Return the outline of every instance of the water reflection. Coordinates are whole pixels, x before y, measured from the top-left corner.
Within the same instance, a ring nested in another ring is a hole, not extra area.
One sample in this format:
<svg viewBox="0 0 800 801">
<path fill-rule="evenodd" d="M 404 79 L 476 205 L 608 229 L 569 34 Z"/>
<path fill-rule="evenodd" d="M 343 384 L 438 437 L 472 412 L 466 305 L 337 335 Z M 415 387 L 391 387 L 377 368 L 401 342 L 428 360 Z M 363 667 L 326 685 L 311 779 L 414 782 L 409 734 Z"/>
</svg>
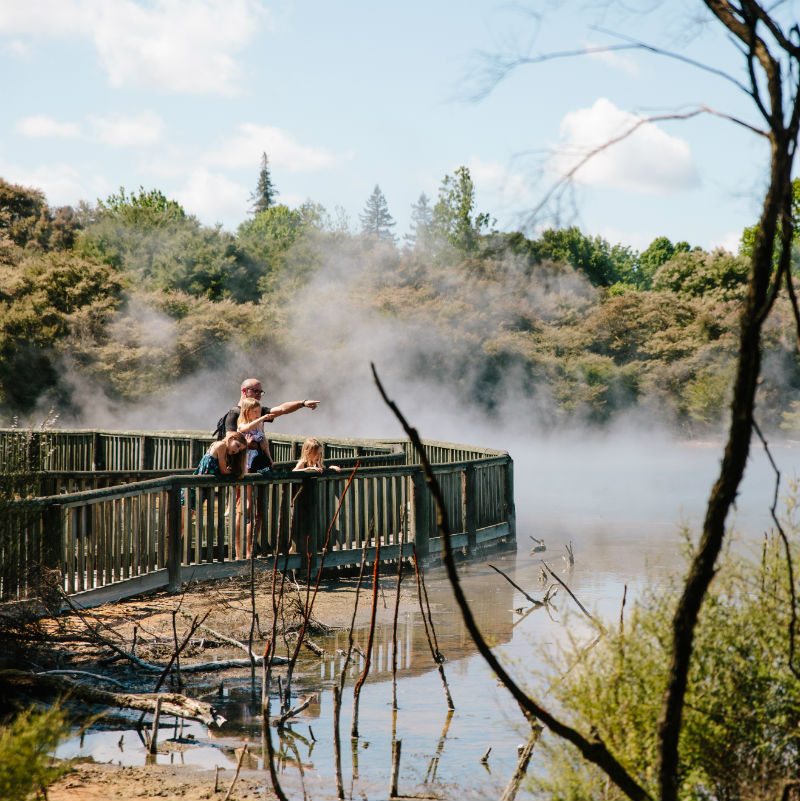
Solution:
<svg viewBox="0 0 800 801">
<path fill-rule="evenodd" d="M 550 581 L 542 581 L 541 559 L 546 559 L 588 609 L 606 619 L 618 619 L 625 585 L 630 605 L 645 586 L 661 586 L 668 576 L 684 568 L 681 521 L 697 527 L 719 462 L 719 449 L 681 446 L 656 447 L 645 439 L 618 447 L 612 443 L 579 443 L 573 448 L 543 444 L 533 459 L 517 461 L 518 552 L 490 559 L 529 594 L 541 599 Z M 457 799 L 497 797 L 516 766 L 517 748 L 528 736 L 521 714 L 476 653 L 456 608 L 442 570 L 426 574 L 434 621 L 456 710 L 449 713 L 417 607 L 412 605 L 398 623 L 398 714 L 391 710 L 392 626 L 378 626 L 371 674 L 362 694 L 358 725 L 363 737 L 347 746 L 352 710 L 352 686 L 363 665 L 359 656 L 347 673 L 341 723 L 345 784 L 354 795 L 387 796 L 392 740 L 403 740 L 400 793 L 431 792 Z M 529 685 L 532 673 L 545 667 L 547 654 L 570 636 L 589 647 L 598 633 L 564 592 L 558 593 L 552 610 L 532 609 L 526 598 L 482 561 L 460 565 L 464 588 L 480 627 L 516 678 Z M 316 674 L 294 683 L 297 695 L 313 694 L 312 703 L 280 738 L 274 733 L 282 780 L 288 790 L 322 799 L 335 797 L 332 737 L 332 687 L 343 665 L 348 633 L 339 632 L 320 642 L 327 656 L 317 662 L 306 658 Z M 215 733 L 190 723 L 182 734 L 195 744 L 177 743 L 156 756 L 156 762 L 173 761 L 211 768 L 218 765 L 234 769 L 243 740 L 261 744 L 260 714 L 247 680 L 230 685 L 219 703 L 230 723 Z M 775 478 L 761 453 L 754 451 L 734 520 L 744 549 L 767 529 Z M 99 760 L 144 765 L 146 752 L 132 728 L 124 733 L 124 747 L 117 747 L 121 731 L 87 733 L 82 749 L 77 739 L 59 749 L 59 755 L 90 754 Z M 776 448 L 781 471 L 792 476 L 797 448 Z M 251 745 L 248 768 L 263 771 L 263 750 Z M 545 540 L 547 551 L 532 554 L 530 535 Z M 572 542 L 576 564 L 568 564 L 565 545 Z M 366 648 L 367 630 L 356 631 L 356 643 Z M 404 580 L 405 592 L 415 595 L 412 576 Z M 535 750 L 530 773 L 542 769 Z M 479 760 L 492 747 L 486 766 Z"/>
</svg>

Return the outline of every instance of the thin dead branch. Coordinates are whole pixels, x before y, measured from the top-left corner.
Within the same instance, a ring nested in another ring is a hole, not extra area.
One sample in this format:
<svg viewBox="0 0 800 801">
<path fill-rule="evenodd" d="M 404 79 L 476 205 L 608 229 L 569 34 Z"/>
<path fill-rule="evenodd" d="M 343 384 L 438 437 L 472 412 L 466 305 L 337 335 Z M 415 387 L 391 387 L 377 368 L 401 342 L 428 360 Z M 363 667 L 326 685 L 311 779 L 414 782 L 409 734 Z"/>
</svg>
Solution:
<svg viewBox="0 0 800 801">
<path fill-rule="evenodd" d="M 402 553 L 404 540 L 401 536 L 400 550 L 397 562 L 397 579 L 392 632 L 392 707 L 395 712 L 398 708 L 397 701 L 397 661 L 398 641 L 397 637 L 398 619 L 400 600 L 401 584 L 403 576 L 403 563 L 404 559 Z"/>
<path fill-rule="evenodd" d="M 240 752 L 235 773 L 224 799 L 224 801 L 229 801 L 234 787 L 238 779 L 244 759 L 248 751 L 248 745 L 245 744 Z"/>
<path fill-rule="evenodd" d="M 290 719 L 297 716 L 309 706 L 313 700 L 310 695 L 306 700 L 297 706 L 288 710 L 289 711 L 284 712 L 274 724 L 277 728 L 282 729 Z"/>
<path fill-rule="evenodd" d="M 410 426 L 396 404 L 388 397 L 372 364 L 372 370 L 375 383 L 384 401 L 397 418 L 413 445 L 418 457 L 437 510 L 437 526 L 441 535 L 443 558 L 449 579 L 466 627 L 483 658 L 510 692 L 525 713 L 536 718 L 558 735 L 575 745 L 587 760 L 601 767 L 618 787 L 634 801 L 646 801 L 651 797 L 618 761 L 599 738 L 588 739 L 575 729 L 562 722 L 528 696 L 516 683 L 494 655 L 478 628 L 460 583 L 451 544 L 446 506 L 439 485 L 417 431 Z"/>
<path fill-rule="evenodd" d="M 371 613 L 366 652 L 363 669 L 354 687 L 353 702 L 353 710 L 351 730 L 351 739 L 357 739 L 359 735 L 358 726 L 360 692 L 370 671 L 377 610 L 378 586 L 378 578 L 380 559 L 380 537 L 375 535 L 375 552 L 373 570 L 373 587 Z M 369 527 L 374 530 L 374 523 Z"/>
<path fill-rule="evenodd" d="M 795 649 L 797 625 L 797 603 L 795 587 L 793 562 L 789 540 L 777 515 L 781 474 L 769 448 L 767 441 L 761 431 L 755 420 L 753 420 L 753 428 L 761 442 L 775 475 L 775 484 L 773 500 L 770 510 L 771 516 L 784 546 L 788 576 L 788 584 L 790 596 L 790 621 L 788 631 L 789 652 L 788 657 L 788 665 L 795 677 L 800 678 L 800 670 L 795 664 Z"/>
<path fill-rule="evenodd" d="M 582 604 L 564 581 L 553 571 L 547 563 L 543 561 L 542 563 L 551 576 L 561 585 L 575 602 L 580 609 L 601 631 L 605 631 L 605 629 L 601 622 L 596 619 Z"/>
<path fill-rule="evenodd" d="M 417 557 L 415 543 L 412 547 L 412 555 L 417 583 L 419 604 L 427 640 L 432 657 L 437 666 L 442 683 L 448 708 L 451 711 L 455 709 L 444 669 L 444 658 L 439 649 L 426 588 L 423 569 Z"/>
<path fill-rule="evenodd" d="M 494 570 L 504 578 L 528 600 L 535 607 L 542 606 L 544 602 L 535 599 L 517 584 L 503 571 L 492 564 L 488 564 L 488 567 Z"/>
<path fill-rule="evenodd" d="M 348 670 L 352 656 L 354 645 L 354 631 L 360 593 L 366 561 L 367 543 L 366 538 L 363 544 L 352 614 L 348 635 L 348 648 L 344 655 L 344 662 L 340 670 L 338 685 L 334 685 L 333 698 L 334 753 L 337 790 L 337 797 L 343 801 L 345 796 L 343 783 L 341 757 L 340 719 L 342 695 Z"/>
</svg>

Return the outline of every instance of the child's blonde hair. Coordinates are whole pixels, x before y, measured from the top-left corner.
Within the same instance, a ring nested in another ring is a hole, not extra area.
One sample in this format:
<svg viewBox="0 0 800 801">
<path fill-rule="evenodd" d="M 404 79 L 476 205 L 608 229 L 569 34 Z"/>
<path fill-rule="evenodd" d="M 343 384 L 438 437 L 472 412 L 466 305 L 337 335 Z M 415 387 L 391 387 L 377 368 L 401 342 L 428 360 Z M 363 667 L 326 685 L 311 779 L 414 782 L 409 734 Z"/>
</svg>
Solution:
<svg viewBox="0 0 800 801">
<path fill-rule="evenodd" d="M 251 421 L 248 420 L 248 414 L 251 410 L 256 409 L 261 410 L 261 404 L 259 400 L 252 398 L 245 398 L 240 404 L 240 413 L 237 421 L 237 425 L 241 425 Z"/>
<path fill-rule="evenodd" d="M 323 452 L 323 445 L 317 438 L 309 437 L 303 443 L 300 456 L 298 463 L 298 467 L 304 467 L 315 466 L 324 467 Z M 310 458 L 315 451 L 319 451 L 319 460 L 312 462 Z"/>
</svg>

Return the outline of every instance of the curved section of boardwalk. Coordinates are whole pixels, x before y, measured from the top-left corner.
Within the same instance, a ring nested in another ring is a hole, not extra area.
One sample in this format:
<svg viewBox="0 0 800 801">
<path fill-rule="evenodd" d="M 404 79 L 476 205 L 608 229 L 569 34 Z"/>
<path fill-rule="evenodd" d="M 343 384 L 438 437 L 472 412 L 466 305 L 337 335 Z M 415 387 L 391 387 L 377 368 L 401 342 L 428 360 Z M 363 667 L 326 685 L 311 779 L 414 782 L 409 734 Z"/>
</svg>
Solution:
<svg viewBox="0 0 800 801">
<path fill-rule="evenodd" d="M 392 561 L 415 550 L 422 560 L 436 560 L 442 549 L 431 496 L 408 441 L 328 440 L 325 444 L 325 460 L 340 465 L 343 471 L 311 476 L 290 472 L 303 440 L 291 436 L 270 438 L 277 469 L 267 476 L 249 476 L 239 481 L 189 474 L 211 441 L 207 436 L 190 432 L 30 431 L 0 430 L 0 472 L 30 497 L 10 501 L 0 523 L 0 600 L 7 602 L 40 597 L 48 588 L 61 589 L 83 605 L 94 605 L 165 587 L 177 589 L 184 580 L 227 576 L 246 568 L 244 543 L 252 536 L 258 566 L 269 567 L 277 556 L 281 568 L 313 570 L 357 565 L 365 548 L 368 560 Z M 513 462 L 506 452 L 431 441 L 423 443 L 446 500 L 452 545 L 468 554 L 514 541 Z M 359 466 L 346 492 L 347 481 L 357 462 Z M 323 547 L 330 528 L 329 548 Z"/>
</svg>

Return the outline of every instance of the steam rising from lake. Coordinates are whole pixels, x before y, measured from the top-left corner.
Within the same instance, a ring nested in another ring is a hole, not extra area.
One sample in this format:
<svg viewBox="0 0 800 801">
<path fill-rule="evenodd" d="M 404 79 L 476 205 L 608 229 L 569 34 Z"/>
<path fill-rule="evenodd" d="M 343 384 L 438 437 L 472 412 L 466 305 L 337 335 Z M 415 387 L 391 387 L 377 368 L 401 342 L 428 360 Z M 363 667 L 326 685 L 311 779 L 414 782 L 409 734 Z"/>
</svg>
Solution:
<svg viewBox="0 0 800 801">
<path fill-rule="evenodd" d="M 502 279 L 491 285 L 491 294 L 470 294 L 469 276 L 455 282 L 452 271 L 441 275 L 436 291 L 449 302 L 437 319 L 428 311 L 405 307 L 402 320 L 374 302 L 376 292 L 389 303 L 403 304 L 403 285 L 392 287 L 379 271 L 393 266 L 352 251 L 329 252 L 325 265 L 283 310 L 285 353 L 268 346 L 245 353 L 231 350 L 222 369 L 197 373 L 136 407 L 125 407 L 100 392 L 74 370 L 69 373 L 84 415 L 73 421 L 62 419 L 62 425 L 137 430 L 212 430 L 221 413 L 238 402 L 240 380 L 251 375 L 263 379 L 266 403 L 273 405 L 289 400 L 315 398 L 323 402 L 316 412 L 301 411 L 277 420 L 273 430 L 305 435 L 355 437 L 402 437 L 402 430 L 379 396 L 372 379 L 369 363 L 374 362 L 386 389 L 424 438 L 454 441 L 508 450 L 515 460 L 517 501 L 521 538 L 528 532 L 564 542 L 614 527 L 671 544 L 682 521 L 698 527 L 719 463 L 721 444 L 682 444 L 655 409 L 642 409 L 620 418 L 609 429 L 555 427 L 560 417 L 544 386 L 531 387 L 509 366 L 491 388 L 492 413 L 484 412 L 485 399 L 470 397 L 479 360 L 473 357 L 487 331 L 500 330 L 518 310 L 512 299 L 519 296 L 544 319 L 567 307 L 578 314 L 593 301 L 595 290 L 576 272 L 542 270 L 527 276 L 511 262 Z M 736 516 L 737 524 L 751 533 L 768 529 L 774 478 L 760 449 L 756 444 Z M 170 333 L 169 321 L 136 299 L 126 310 L 128 324 L 110 329 L 123 339 L 138 327 L 153 341 L 163 343 Z M 785 446 L 776 453 L 785 475 L 793 476 L 796 451 Z M 266 331 L 265 342 L 273 341 L 275 332 Z M 424 280 L 437 279 L 433 271 Z M 467 365 L 461 374 L 455 365 Z"/>
</svg>

